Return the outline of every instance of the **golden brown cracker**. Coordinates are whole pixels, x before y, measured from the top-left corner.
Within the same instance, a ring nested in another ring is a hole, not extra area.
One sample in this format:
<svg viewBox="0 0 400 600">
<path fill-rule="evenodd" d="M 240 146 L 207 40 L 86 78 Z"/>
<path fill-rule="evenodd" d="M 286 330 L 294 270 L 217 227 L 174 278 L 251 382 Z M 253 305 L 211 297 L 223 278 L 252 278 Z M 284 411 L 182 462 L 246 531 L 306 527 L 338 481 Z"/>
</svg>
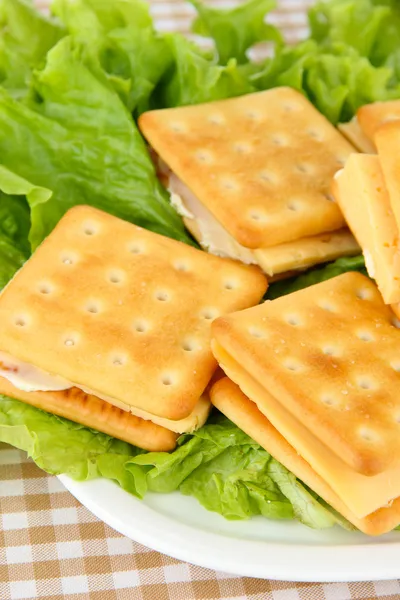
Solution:
<svg viewBox="0 0 400 600">
<path fill-rule="evenodd" d="M 137 417 L 110 404 L 92 395 L 87 394 L 77 388 L 71 388 L 65 391 L 49 392 L 25 392 L 17 388 L 4 378 L 0 376 L 0 394 L 20 400 L 35 407 L 94 429 L 149 451 L 172 451 L 176 445 L 177 434 L 146 420 Z"/>
<path fill-rule="evenodd" d="M 277 88 L 245 96 L 200 105 L 153 111 L 143 114 L 139 121 L 141 131 L 155 150 L 174 172 L 190 189 L 240 245 L 250 248 L 267 247 L 308 236 L 339 229 L 346 224 L 330 193 L 331 178 L 355 150 L 347 141 L 317 110 L 302 94 L 290 88 Z"/>
<path fill-rule="evenodd" d="M 0 296 L 0 349 L 49 373 L 54 373 L 126 410 L 135 407 L 157 416 L 178 420 L 190 415 L 214 372 L 217 364 L 210 350 L 210 324 L 217 316 L 256 304 L 266 290 L 266 281 L 259 269 L 212 256 L 181 243 L 145 230 L 89 207 L 80 206 L 70 210 Z"/>
<path fill-rule="evenodd" d="M 397 391 L 400 381 L 399 343 L 400 335 L 393 313 L 384 303 L 373 282 L 359 273 L 349 273 L 248 310 L 218 319 L 213 323 L 213 337 L 226 353 L 310 432 L 356 471 L 368 475 L 379 473 L 399 461 L 400 438 L 399 434 L 400 400 Z"/>
</svg>

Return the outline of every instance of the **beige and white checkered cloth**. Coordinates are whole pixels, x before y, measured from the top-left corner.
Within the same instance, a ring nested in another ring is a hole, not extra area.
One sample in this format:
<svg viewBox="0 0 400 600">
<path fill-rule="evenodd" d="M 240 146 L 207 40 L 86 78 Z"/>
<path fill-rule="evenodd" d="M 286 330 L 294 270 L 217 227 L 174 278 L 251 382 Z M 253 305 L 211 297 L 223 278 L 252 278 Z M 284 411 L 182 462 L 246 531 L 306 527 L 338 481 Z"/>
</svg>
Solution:
<svg viewBox="0 0 400 600">
<path fill-rule="evenodd" d="M 0 445 L 0 600 L 25 600 L 33 598 L 52 600 L 341 600 L 373 600 L 377 598 L 400 600 L 400 581 L 318 584 L 279 582 L 238 577 L 190 565 L 152 551 L 120 535 L 101 522 L 75 500 L 55 477 L 47 476 L 20 452 L 4 445 Z M 273 14 L 273 21 L 285 30 L 287 41 L 295 42 L 306 34 L 305 9 L 313 0 L 280 0 L 279 10 Z M 178 0 L 171 2 L 152 0 L 152 11 L 160 29 L 187 32 L 193 15 L 191 7 Z M 212 4 L 219 7 L 233 5 L 225 0 L 213 0 Z"/>
</svg>

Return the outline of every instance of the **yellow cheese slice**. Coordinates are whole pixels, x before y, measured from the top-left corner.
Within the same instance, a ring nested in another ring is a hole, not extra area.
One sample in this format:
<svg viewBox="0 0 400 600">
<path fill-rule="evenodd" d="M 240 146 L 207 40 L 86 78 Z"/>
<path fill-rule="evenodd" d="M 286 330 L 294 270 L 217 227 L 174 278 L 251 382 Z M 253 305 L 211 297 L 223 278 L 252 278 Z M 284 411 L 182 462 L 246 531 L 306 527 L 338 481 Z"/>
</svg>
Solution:
<svg viewBox="0 0 400 600">
<path fill-rule="evenodd" d="M 399 162 L 400 140 L 400 120 L 389 123 L 381 127 L 377 132 L 375 137 L 375 141 L 378 149 L 378 153 L 388 192 L 390 204 L 399 229 L 400 225 L 400 181 Z"/>
<path fill-rule="evenodd" d="M 332 452 L 292 415 L 213 339 L 212 345 L 213 351 L 221 366 L 225 372 L 257 406 L 279 432 L 287 441 L 312 467 L 315 471 L 332 489 L 357 518 L 363 518 L 389 503 L 400 495 L 400 468 L 393 468 L 373 476 L 366 476 L 356 472 Z"/>
<path fill-rule="evenodd" d="M 390 202 L 378 156 L 355 154 L 349 158 L 344 169 L 335 176 L 333 187 L 333 192 L 349 226 L 363 251 L 369 275 L 376 280 L 379 289 L 386 304 L 396 303 L 400 301 L 400 254 L 398 242 L 399 232 L 391 207 Z"/>
</svg>

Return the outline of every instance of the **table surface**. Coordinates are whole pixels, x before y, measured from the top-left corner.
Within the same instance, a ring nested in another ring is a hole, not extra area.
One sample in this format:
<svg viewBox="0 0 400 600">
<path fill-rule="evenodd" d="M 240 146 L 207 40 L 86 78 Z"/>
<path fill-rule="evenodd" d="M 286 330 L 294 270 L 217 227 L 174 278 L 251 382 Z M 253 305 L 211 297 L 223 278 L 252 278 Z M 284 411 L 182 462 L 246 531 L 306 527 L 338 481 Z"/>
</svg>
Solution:
<svg viewBox="0 0 400 600">
<path fill-rule="evenodd" d="M 238 577 L 195 566 L 164 556 L 126 538 L 102 523 L 69 494 L 57 479 L 42 472 L 22 452 L 0 444 L 0 600 L 11 600 L 36 598 L 78 600 L 345 600 L 400 599 L 400 581 L 321 584 L 281 582 Z M 306 35 L 305 9 L 313 0 L 282 0 L 270 20 L 284 28 L 288 41 L 295 42 Z M 159 28 L 164 31 L 177 30 L 184 33 L 188 32 L 193 14 L 192 8 L 179 0 L 171 2 L 151 0 L 152 11 Z M 219 7 L 233 5 L 225 0 L 214 0 L 209 3 Z M 46 6 L 46 0 L 39 0 L 39 4 Z"/>
</svg>

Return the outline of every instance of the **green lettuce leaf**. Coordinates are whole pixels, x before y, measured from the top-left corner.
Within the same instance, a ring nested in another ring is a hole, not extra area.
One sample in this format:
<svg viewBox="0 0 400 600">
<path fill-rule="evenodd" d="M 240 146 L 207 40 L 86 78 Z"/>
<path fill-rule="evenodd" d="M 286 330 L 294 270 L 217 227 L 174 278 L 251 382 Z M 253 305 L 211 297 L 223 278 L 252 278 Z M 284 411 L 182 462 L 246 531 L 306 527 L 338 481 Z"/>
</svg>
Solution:
<svg viewBox="0 0 400 600">
<path fill-rule="evenodd" d="M 138 115 L 150 108 L 150 99 L 156 86 L 172 63 L 172 54 L 165 39 L 154 30 L 148 4 L 139 0 L 119 0 L 107 3 L 101 0 L 77 0 L 72 3 L 68 0 L 54 0 L 51 10 L 60 17 L 67 27 L 69 33 L 77 39 L 86 50 L 86 64 L 103 82 L 105 77 L 120 96 L 128 110 Z"/>
<path fill-rule="evenodd" d="M 88 204 L 154 231 L 190 243 L 191 239 L 185 231 L 182 221 L 170 205 L 167 194 L 160 184 L 144 143 L 130 115 L 114 91 L 101 83 L 81 61 L 81 48 L 70 38 L 64 38 L 49 52 L 45 68 L 34 72 L 32 95 L 27 103 L 17 102 L 4 90 L 0 89 L 0 153 L 6 167 L 39 187 L 50 189 L 53 193 L 47 202 L 31 203 L 32 228 L 30 238 L 34 248 L 44 239 L 67 210 L 76 204 Z"/>
<path fill-rule="evenodd" d="M 267 60 L 257 73 L 250 74 L 250 80 L 260 90 L 285 85 L 298 90 L 305 94 L 316 107 L 334 124 L 350 120 L 361 105 L 382 100 L 388 100 L 400 97 L 400 81 L 397 76 L 398 62 L 387 62 L 386 66 L 377 67 L 372 64 L 367 57 L 361 55 L 353 48 L 342 43 L 336 43 L 326 48 L 313 40 L 308 40 L 292 48 L 288 47 L 278 50 L 275 56 Z"/>
<path fill-rule="evenodd" d="M 33 205 L 46 201 L 51 197 L 51 193 L 48 189 L 39 188 L 8 170 L 0 164 L 0 290 L 4 287 L 30 255 L 31 249 L 29 238 L 31 224 L 29 204 Z"/>
<path fill-rule="evenodd" d="M 101 477 L 115 481 L 125 490 L 141 498 L 150 490 L 157 492 L 169 492 L 177 490 L 184 494 L 193 496 L 207 509 L 218 513 L 229 519 L 247 519 L 255 515 L 276 519 L 297 519 L 310 527 L 319 528 L 332 527 L 337 521 L 336 516 L 328 510 L 290 473 L 249 437 L 226 418 L 218 414 L 198 432 L 180 437 L 178 448 L 170 453 L 146 453 L 125 443 L 4 396 L 0 396 L 0 441 L 10 444 L 27 452 L 39 467 L 52 474 L 66 474 L 79 481 Z"/>
<path fill-rule="evenodd" d="M 159 108 L 181 106 L 213 101 L 246 94 L 257 90 L 249 81 L 246 70 L 239 67 L 235 59 L 229 60 L 227 66 L 221 66 L 198 49 L 194 44 L 183 37 L 176 34 L 165 36 L 173 55 L 173 64 L 159 85 L 156 89 L 154 100 L 155 106 Z"/>
<path fill-rule="evenodd" d="M 233 57 L 239 64 L 248 62 L 247 51 L 258 42 L 271 41 L 282 44 L 282 36 L 276 28 L 265 21 L 266 16 L 276 5 L 275 0 L 249 0 L 231 9 L 218 9 L 207 6 L 200 0 L 189 0 L 196 8 L 198 15 L 192 26 L 192 30 L 199 35 L 212 38 L 215 44 L 220 64 L 226 65 Z"/>
<path fill-rule="evenodd" d="M 292 293 L 299 290 L 332 278 L 347 272 L 356 271 L 368 276 L 366 269 L 363 256 L 355 256 L 357 257 L 341 258 L 322 267 L 315 268 L 299 276 L 285 280 L 279 281 L 271 285 L 267 293 L 266 298 L 270 300 Z"/>
<path fill-rule="evenodd" d="M 1 31 L 0 42 L 0 84 L 10 90 L 16 96 L 24 95 L 29 85 L 32 68 L 39 65 L 44 59 L 47 53 L 66 32 L 61 24 L 45 16 L 37 11 L 29 0 L 0 0 L 0 27 Z"/>
<path fill-rule="evenodd" d="M 397 0 L 331 0 L 318 3 L 308 11 L 311 30 L 311 36 L 317 41 L 326 45 L 339 42 L 355 49 L 362 56 L 369 58 L 374 65 L 384 65 L 391 55 L 400 49 L 400 7 Z"/>
</svg>

